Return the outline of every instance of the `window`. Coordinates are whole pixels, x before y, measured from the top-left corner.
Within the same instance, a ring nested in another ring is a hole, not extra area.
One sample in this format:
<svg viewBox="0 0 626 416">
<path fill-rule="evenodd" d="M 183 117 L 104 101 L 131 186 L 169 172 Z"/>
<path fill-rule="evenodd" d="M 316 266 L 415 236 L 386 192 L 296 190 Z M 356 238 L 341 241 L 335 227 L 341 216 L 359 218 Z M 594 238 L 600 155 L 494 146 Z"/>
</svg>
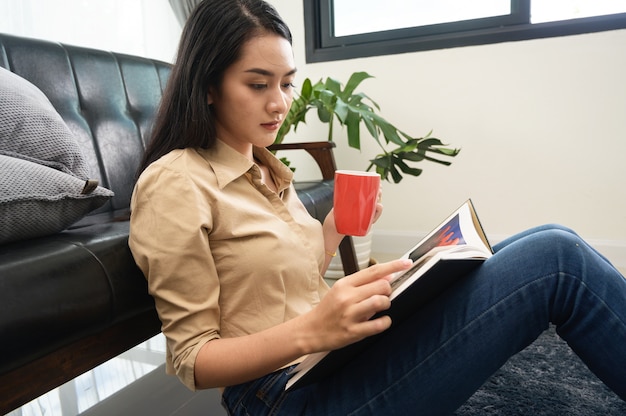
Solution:
<svg viewBox="0 0 626 416">
<path fill-rule="evenodd" d="M 626 28 L 626 0 L 475 0 L 471 2 L 464 0 L 349 0 L 304 0 L 305 29 L 307 62 L 316 62 L 472 45 L 558 36 Z"/>
<path fill-rule="evenodd" d="M 168 0 L 109 0 L 105 1 L 67 0 L 0 0 L 0 32 L 55 41 L 73 45 L 82 46 L 149 57 L 169 62 L 173 61 L 181 29 Z"/>
</svg>

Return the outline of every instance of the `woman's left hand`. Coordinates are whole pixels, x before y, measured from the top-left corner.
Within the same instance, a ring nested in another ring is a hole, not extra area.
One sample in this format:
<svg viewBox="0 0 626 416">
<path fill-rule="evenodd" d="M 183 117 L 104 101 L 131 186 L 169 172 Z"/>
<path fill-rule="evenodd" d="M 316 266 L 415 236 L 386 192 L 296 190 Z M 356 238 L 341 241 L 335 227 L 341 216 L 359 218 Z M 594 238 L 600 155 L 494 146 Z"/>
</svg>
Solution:
<svg viewBox="0 0 626 416">
<path fill-rule="evenodd" d="M 380 217 L 382 215 L 383 209 L 384 208 L 382 202 L 382 188 L 379 188 L 379 189 L 375 211 L 372 223 L 376 223 L 376 222 Z"/>
</svg>

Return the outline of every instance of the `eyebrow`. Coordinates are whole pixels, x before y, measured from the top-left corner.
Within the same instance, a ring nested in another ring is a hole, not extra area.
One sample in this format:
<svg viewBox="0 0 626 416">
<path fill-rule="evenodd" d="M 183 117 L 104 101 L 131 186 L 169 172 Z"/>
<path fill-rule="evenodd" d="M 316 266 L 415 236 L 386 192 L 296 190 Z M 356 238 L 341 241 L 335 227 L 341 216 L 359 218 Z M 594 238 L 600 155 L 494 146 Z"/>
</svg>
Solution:
<svg viewBox="0 0 626 416">
<path fill-rule="evenodd" d="M 265 76 L 274 76 L 276 75 L 272 72 L 261 68 L 252 68 L 245 71 L 247 73 L 253 73 Z M 296 70 L 298 69 L 294 68 L 288 72 L 282 76 L 289 76 L 294 74 L 298 71 Z"/>
</svg>

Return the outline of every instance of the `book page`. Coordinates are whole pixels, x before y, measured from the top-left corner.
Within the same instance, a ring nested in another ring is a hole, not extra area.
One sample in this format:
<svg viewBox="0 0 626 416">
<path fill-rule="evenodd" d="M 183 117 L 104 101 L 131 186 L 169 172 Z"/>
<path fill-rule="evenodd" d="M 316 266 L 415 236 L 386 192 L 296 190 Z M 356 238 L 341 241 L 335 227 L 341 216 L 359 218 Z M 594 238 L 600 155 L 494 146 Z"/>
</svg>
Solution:
<svg viewBox="0 0 626 416">
<path fill-rule="evenodd" d="M 474 212 L 470 199 L 458 209 L 410 250 L 400 258 L 409 258 L 415 262 L 435 248 L 465 245 L 471 246 L 478 250 L 490 255 L 492 251 L 481 228 L 477 230 L 476 226 L 481 227 Z"/>
</svg>

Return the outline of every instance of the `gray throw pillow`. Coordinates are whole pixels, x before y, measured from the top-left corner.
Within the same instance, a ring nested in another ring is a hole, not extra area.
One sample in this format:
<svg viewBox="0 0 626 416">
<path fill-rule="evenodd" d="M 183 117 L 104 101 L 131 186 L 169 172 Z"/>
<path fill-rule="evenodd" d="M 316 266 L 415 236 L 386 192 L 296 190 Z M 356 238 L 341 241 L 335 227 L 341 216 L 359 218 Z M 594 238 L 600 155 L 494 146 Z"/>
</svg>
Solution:
<svg viewBox="0 0 626 416">
<path fill-rule="evenodd" d="M 0 226 L 0 244 L 52 234 L 59 232 L 80 219 L 88 213 L 104 204 L 114 195 L 112 191 L 58 170 L 22 159 L 0 155 Z"/>
<path fill-rule="evenodd" d="M 85 180 L 90 178 L 89 167 L 74 136 L 58 113 L 43 92 L 27 80 L 5 69 L 0 66 L 0 154 L 23 159 L 51 167 Z"/>
</svg>

